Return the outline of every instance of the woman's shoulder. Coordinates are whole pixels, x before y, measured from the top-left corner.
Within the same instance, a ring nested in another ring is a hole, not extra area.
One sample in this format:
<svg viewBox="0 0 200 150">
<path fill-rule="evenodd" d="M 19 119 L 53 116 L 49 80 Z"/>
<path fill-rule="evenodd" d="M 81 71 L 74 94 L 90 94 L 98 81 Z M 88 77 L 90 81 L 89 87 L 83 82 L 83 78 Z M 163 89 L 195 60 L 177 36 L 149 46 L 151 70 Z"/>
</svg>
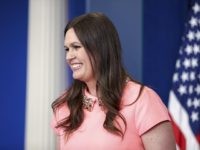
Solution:
<svg viewBox="0 0 200 150">
<path fill-rule="evenodd" d="M 128 111 L 131 110 L 131 113 L 134 114 L 134 119 L 135 125 L 140 135 L 147 131 L 154 126 L 161 122 L 166 121 L 170 121 L 169 113 L 168 112 L 167 108 L 160 97 L 155 90 L 147 86 L 141 85 L 137 83 L 133 82 L 129 82 L 124 93 L 124 100 L 126 105 L 131 106 L 129 107 L 124 107 L 127 108 L 131 108 L 126 110 Z"/>
<path fill-rule="evenodd" d="M 140 99 L 152 99 L 157 98 L 155 99 L 160 99 L 160 98 L 156 91 L 153 89 L 147 86 L 137 82 L 132 81 L 128 81 L 125 87 L 122 98 L 124 102 L 125 100 L 127 104 L 128 103 L 134 103 L 134 102 L 139 100 Z"/>
<path fill-rule="evenodd" d="M 57 135 L 61 135 L 65 133 L 64 132 L 62 128 L 58 128 L 57 126 L 59 123 L 61 121 L 66 118 L 69 114 L 69 112 L 67 106 L 68 105 L 62 104 L 58 106 L 54 111 L 53 116 L 51 122 L 51 126 L 54 131 Z"/>
<path fill-rule="evenodd" d="M 54 116 L 57 122 L 61 121 L 62 120 L 68 116 L 69 114 L 69 109 L 66 103 L 64 103 L 60 105 L 54 110 Z"/>
</svg>

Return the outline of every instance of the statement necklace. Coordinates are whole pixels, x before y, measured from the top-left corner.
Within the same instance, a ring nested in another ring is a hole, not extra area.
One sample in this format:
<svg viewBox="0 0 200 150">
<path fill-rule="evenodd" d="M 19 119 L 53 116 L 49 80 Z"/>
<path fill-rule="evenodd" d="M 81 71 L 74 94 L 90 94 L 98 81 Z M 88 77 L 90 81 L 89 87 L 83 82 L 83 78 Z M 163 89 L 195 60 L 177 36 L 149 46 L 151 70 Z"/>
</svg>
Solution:
<svg viewBox="0 0 200 150">
<path fill-rule="evenodd" d="M 87 97 L 84 93 L 84 90 L 83 92 L 83 98 L 82 102 L 83 104 L 83 108 L 91 112 L 93 109 L 96 102 L 98 102 L 98 104 L 101 108 L 102 110 L 106 110 L 103 108 L 105 108 L 101 99 L 99 97 L 98 99 L 92 98 Z M 131 80 L 130 79 L 128 76 L 125 81 L 125 83 L 127 83 Z"/>
<path fill-rule="evenodd" d="M 88 98 L 85 94 L 83 97 L 83 102 L 82 100 L 83 104 L 83 108 L 86 109 L 91 112 L 93 110 L 94 106 L 97 101 L 96 99 Z M 103 105 L 103 104 L 101 100 L 99 98 L 98 100 L 98 104 L 101 108 Z"/>
</svg>

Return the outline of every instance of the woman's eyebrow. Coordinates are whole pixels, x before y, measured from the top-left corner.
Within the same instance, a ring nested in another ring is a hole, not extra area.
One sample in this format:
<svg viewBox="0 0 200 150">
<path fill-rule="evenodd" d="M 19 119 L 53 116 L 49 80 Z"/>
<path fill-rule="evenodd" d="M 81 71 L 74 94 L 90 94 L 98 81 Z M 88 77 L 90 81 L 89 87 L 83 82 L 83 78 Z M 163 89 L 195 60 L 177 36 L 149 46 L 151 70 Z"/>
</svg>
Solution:
<svg viewBox="0 0 200 150">
<path fill-rule="evenodd" d="M 70 46 L 77 45 L 75 44 L 81 45 L 81 43 L 77 42 L 74 42 L 70 43 Z"/>
<path fill-rule="evenodd" d="M 78 45 L 76 44 L 80 45 L 82 44 L 78 42 L 73 42 L 68 45 L 71 46 Z M 68 46 L 64 45 L 65 48 L 68 47 Z"/>
</svg>

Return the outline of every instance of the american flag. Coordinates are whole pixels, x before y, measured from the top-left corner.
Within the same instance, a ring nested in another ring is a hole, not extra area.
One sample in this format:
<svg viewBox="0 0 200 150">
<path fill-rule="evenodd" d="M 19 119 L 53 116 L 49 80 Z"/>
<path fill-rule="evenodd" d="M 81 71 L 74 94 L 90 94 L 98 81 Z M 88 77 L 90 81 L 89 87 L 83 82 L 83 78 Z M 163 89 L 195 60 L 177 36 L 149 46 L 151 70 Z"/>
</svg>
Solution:
<svg viewBox="0 0 200 150">
<path fill-rule="evenodd" d="M 191 6 L 186 24 L 185 25 L 185 30 L 182 39 L 182 43 L 179 50 L 179 55 L 175 65 L 175 70 L 172 81 L 173 81 L 172 88 L 169 94 L 169 103 L 168 105 L 170 114 L 171 114 L 175 136 L 176 137 L 177 149 L 184 150 L 200 150 L 200 1 L 196 0 Z"/>
</svg>

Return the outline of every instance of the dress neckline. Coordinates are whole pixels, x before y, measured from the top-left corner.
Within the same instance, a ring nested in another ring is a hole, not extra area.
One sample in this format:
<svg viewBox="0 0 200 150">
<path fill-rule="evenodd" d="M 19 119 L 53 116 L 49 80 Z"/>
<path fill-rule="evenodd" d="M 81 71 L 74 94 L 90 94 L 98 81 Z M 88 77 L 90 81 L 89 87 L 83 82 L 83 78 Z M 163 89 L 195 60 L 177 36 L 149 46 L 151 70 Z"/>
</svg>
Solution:
<svg viewBox="0 0 200 150">
<path fill-rule="evenodd" d="M 103 107 L 103 104 L 101 100 L 97 97 L 90 94 L 87 90 L 88 89 L 84 89 L 83 92 L 83 99 L 82 100 L 83 104 L 83 108 L 89 111 L 90 113 L 92 111 L 96 103 L 99 103 L 97 104 L 101 107 Z"/>
</svg>

